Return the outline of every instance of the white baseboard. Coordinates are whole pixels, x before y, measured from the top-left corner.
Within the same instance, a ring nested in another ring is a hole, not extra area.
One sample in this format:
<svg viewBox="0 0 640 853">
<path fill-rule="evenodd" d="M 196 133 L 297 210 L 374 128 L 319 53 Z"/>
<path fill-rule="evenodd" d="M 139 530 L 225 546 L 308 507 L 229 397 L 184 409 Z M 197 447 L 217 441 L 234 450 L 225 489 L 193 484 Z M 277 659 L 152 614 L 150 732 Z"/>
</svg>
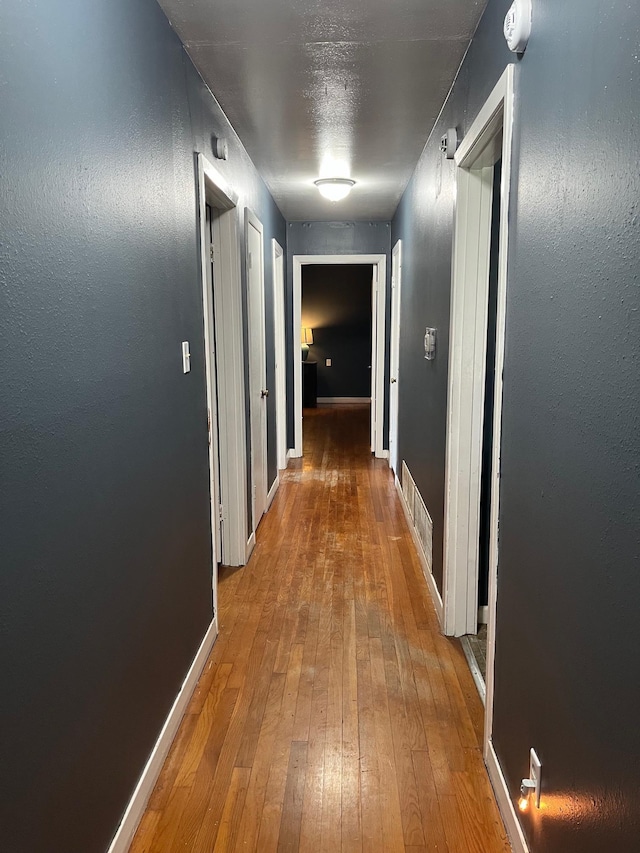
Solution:
<svg viewBox="0 0 640 853">
<path fill-rule="evenodd" d="M 285 470 L 288 466 L 289 462 L 292 457 L 292 449 L 288 449 L 285 456 Z"/>
<path fill-rule="evenodd" d="M 389 453 L 388 449 L 383 449 L 377 456 L 376 458 L 387 459 L 389 459 Z"/>
<path fill-rule="evenodd" d="M 415 531 L 414 525 L 406 503 L 397 474 L 395 477 L 395 484 L 406 519 L 422 566 L 424 575 L 432 597 L 439 623 L 442 629 L 443 624 L 444 614 L 443 602 L 434 578 L 429 569 L 428 563 L 423 550 L 422 545 Z"/>
<path fill-rule="evenodd" d="M 479 668 L 469 641 L 468 636 L 465 635 L 460 638 L 461 645 L 471 672 L 475 684 L 483 704 L 486 705 L 486 684 Z"/>
<path fill-rule="evenodd" d="M 298 452 L 295 448 L 291 448 L 288 452 L 287 457 L 288 455 L 288 462 L 289 459 L 298 458 L 302 457 L 302 451 Z"/>
<path fill-rule="evenodd" d="M 256 536 L 254 530 L 247 541 L 246 548 L 246 553 L 245 564 L 248 562 L 256 543 Z"/>
<path fill-rule="evenodd" d="M 485 744 L 485 760 L 490 780 L 494 790 L 498 807 L 500 812 L 514 853 L 529 853 L 529 848 L 517 815 L 513 802 L 511 798 L 491 740 Z"/>
<path fill-rule="evenodd" d="M 266 510 L 268 510 L 275 496 L 280 484 L 279 475 L 277 475 L 267 495 L 266 504 Z"/>
<path fill-rule="evenodd" d="M 371 403 L 371 397 L 317 397 L 317 404 L 339 404 L 362 403 Z"/>
<path fill-rule="evenodd" d="M 124 853 L 128 851 L 175 736 L 209 655 L 218 633 L 217 617 L 210 624 L 171 709 L 127 807 L 107 853 Z"/>
</svg>

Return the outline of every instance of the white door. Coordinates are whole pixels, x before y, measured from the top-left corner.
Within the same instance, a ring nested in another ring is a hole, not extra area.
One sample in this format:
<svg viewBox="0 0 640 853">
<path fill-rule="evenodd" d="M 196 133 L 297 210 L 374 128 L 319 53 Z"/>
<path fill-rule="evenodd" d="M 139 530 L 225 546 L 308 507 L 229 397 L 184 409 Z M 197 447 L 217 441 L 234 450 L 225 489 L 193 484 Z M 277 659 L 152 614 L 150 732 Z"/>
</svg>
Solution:
<svg viewBox="0 0 640 853">
<path fill-rule="evenodd" d="M 286 468 L 286 453 L 287 449 L 286 430 L 286 361 L 285 328 L 284 266 L 283 251 L 277 242 L 273 239 L 273 297 L 275 348 L 276 417 L 277 429 L 277 465 L 279 470 Z"/>
<path fill-rule="evenodd" d="M 267 474 L 266 405 L 268 393 L 266 386 L 265 322 L 264 299 L 264 261 L 262 224 L 247 210 L 247 259 L 248 281 L 249 379 L 251 439 L 251 464 L 252 482 L 253 530 L 256 530 L 266 508 L 267 486 Z"/>
<path fill-rule="evenodd" d="M 400 327 L 401 285 L 401 241 L 397 241 L 392 253 L 392 289 L 391 312 L 390 349 L 390 378 L 389 401 L 390 410 L 389 425 L 389 442 L 390 466 L 396 475 L 398 472 L 398 402 L 399 380 L 399 349 Z"/>
<path fill-rule="evenodd" d="M 206 344 L 208 351 L 206 363 L 208 394 L 208 424 L 210 471 L 210 489 L 212 508 L 212 525 L 215 543 L 215 551 L 216 563 L 222 563 L 222 521 L 219 452 L 219 421 L 216 343 L 215 302 L 214 293 L 216 275 L 213 230 L 215 212 L 208 203 L 206 209 L 206 247 L 207 269 L 207 297 L 205 301 L 206 319 Z M 214 572 L 214 590 L 217 585 L 217 572 Z"/>
</svg>

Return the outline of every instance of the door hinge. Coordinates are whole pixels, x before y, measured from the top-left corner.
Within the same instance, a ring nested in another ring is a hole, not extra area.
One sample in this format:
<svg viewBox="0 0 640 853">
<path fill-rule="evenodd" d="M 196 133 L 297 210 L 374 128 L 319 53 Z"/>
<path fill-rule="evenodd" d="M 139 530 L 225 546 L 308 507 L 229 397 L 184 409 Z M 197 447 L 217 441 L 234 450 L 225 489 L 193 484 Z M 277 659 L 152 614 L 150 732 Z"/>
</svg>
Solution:
<svg viewBox="0 0 640 853">
<path fill-rule="evenodd" d="M 210 247 L 210 259 L 213 264 L 215 261 L 215 249 L 213 244 L 211 244 Z"/>
<path fill-rule="evenodd" d="M 221 503 L 219 506 L 219 521 L 223 521 L 223 506 Z"/>
<path fill-rule="evenodd" d="M 211 413 L 209 409 L 207 412 L 207 420 L 208 440 L 208 444 L 211 445 Z"/>
</svg>

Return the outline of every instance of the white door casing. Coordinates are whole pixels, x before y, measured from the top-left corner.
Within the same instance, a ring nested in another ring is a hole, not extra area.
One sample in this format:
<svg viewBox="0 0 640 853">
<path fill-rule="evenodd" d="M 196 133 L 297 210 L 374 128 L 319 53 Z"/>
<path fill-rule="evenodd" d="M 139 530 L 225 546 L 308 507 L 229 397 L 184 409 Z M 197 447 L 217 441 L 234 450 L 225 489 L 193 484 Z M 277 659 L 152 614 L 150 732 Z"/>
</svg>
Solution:
<svg viewBox="0 0 640 853">
<path fill-rule="evenodd" d="M 455 156 L 457 195 L 454 227 L 447 429 L 444 549 L 444 633 L 457 636 L 476 631 L 479 555 L 478 520 L 480 509 L 480 487 L 488 293 L 488 260 L 490 251 L 491 207 L 494 164 L 502 158 L 500 201 L 499 246 L 490 516 L 489 588 L 484 756 L 499 806 L 514 852 L 527 853 L 528 846 L 492 742 L 498 565 L 498 533 L 500 494 L 500 462 L 506 317 L 509 227 L 514 113 L 514 66 L 509 64 L 465 136 Z"/>
<path fill-rule="evenodd" d="M 264 300 L 264 254 L 262 225 L 255 215 L 247 208 L 246 219 L 247 283 L 249 379 L 250 443 L 252 497 L 252 529 L 254 534 L 266 509 L 267 501 L 267 425 L 266 410 L 268 391 L 266 384 L 265 315 Z"/>
<path fill-rule="evenodd" d="M 284 260 L 283 250 L 274 238 L 272 244 L 274 333 L 275 343 L 275 376 L 277 451 L 277 464 L 278 470 L 283 470 L 287 464 L 286 456 L 287 450 L 286 421 L 286 353 L 285 328 Z"/>
<path fill-rule="evenodd" d="M 384 405 L 385 401 L 384 375 L 386 343 L 385 309 L 386 305 L 386 255 L 382 254 L 373 255 L 293 255 L 293 320 L 291 328 L 291 338 L 294 342 L 294 445 L 290 452 L 291 457 L 302 457 L 302 365 L 300 349 L 295 342 L 300 341 L 301 313 L 302 267 L 310 264 L 329 265 L 354 264 L 364 265 L 372 264 L 374 268 L 372 288 L 372 417 L 371 440 L 372 450 L 377 458 L 387 458 L 387 452 L 383 446 Z"/>
<path fill-rule="evenodd" d="M 237 567 L 246 563 L 247 503 L 245 390 L 243 365 L 244 347 L 237 196 L 223 175 L 200 153 L 198 157 L 198 202 L 200 233 L 206 388 L 208 417 L 211 417 L 215 380 L 221 405 L 218 414 L 220 500 L 223 507 L 222 563 Z M 206 231 L 206 203 L 217 209 L 213 224 L 214 263 L 216 271 L 216 283 L 212 293 L 208 268 L 211 261 L 208 251 Z M 214 533 L 218 527 L 220 509 L 211 501 L 211 522 Z M 212 362 L 211 349 L 213 337 L 217 345 L 215 367 Z M 214 598 L 216 598 L 217 569 L 214 565 Z M 210 472 L 216 471 L 209 447 Z M 212 548 L 215 555 L 218 546 L 214 541 Z"/>
<path fill-rule="evenodd" d="M 399 398 L 399 353 L 400 331 L 401 295 L 402 245 L 399 239 L 392 250 L 392 270 L 391 285 L 392 289 L 391 304 L 390 339 L 390 374 L 389 397 L 389 465 L 397 476 L 398 473 L 398 420 Z"/>
<path fill-rule="evenodd" d="M 216 209 L 207 204 L 206 211 L 206 248 L 205 255 L 208 256 L 207 271 L 208 292 L 212 295 L 206 308 L 210 313 L 205 322 L 208 354 L 207 385 L 209 390 L 208 399 L 208 428 L 210 451 L 210 483 L 212 506 L 212 524 L 215 546 L 214 550 L 217 565 L 222 562 L 222 547 L 223 533 L 222 524 L 219 452 L 217 365 L 215 334 L 215 319 L 212 315 L 214 303 L 213 295 L 215 290 L 217 273 L 215 269 L 215 243 L 213 237 L 214 222 L 217 217 Z M 217 571 L 214 571 L 217 592 Z"/>
</svg>

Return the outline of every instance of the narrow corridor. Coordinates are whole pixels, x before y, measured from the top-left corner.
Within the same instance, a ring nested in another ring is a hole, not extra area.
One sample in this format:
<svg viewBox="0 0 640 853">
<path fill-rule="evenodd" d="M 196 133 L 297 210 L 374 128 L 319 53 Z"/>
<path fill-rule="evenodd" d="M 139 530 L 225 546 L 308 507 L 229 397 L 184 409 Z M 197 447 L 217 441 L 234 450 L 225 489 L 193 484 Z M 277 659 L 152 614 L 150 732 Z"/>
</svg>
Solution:
<svg viewBox="0 0 640 853">
<path fill-rule="evenodd" d="M 369 409 L 362 406 L 344 406 L 305 411 L 305 456 L 290 463 L 273 504 L 260 526 L 255 552 L 245 569 L 223 569 L 219 587 L 220 633 L 131 848 L 131 853 L 242 851 L 437 851 L 441 853 L 495 853 L 510 850 L 482 761 L 481 747 L 483 710 L 459 643 L 441 636 L 423 576 L 386 461 L 372 459 L 368 445 Z"/>
</svg>

